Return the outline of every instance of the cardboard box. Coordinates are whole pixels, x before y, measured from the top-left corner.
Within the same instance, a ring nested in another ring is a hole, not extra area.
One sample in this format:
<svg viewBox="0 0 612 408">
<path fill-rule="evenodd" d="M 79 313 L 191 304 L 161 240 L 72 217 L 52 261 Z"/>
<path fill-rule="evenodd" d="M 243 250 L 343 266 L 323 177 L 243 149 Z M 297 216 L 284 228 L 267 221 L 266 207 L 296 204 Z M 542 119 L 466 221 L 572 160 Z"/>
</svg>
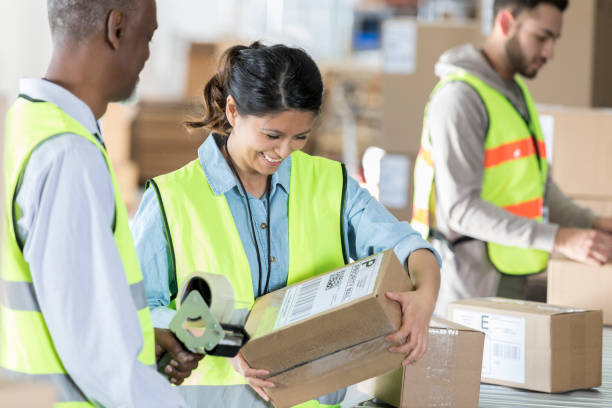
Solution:
<svg viewBox="0 0 612 408">
<path fill-rule="evenodd" d="M 612 217 L 612 197 L 586 197 L 576 196 L 571 198 L 580 206 L 590 209 L 598 216 L 605 217 Z"/>
<path fill-rule="evenodd" d="M 552 160 L 551 175 L 562 191 L 570 196 L 595 197 L 612 197 L 612 184 L 605 175 L 612 174 L 612 162 L 609 158 L 609 154 L 612 150 L 612 109 L 604 109 L 569 108 L 550 106 L 541 106 L 539 110 L 541 121 L 548 122 L 546 126 L 547 140 L 552 140 L 552 148 L 548 147 L 547 151 L 552 152 Z"/>
<path fill-rule="evenodd" d="M 376 140 L 376 145 L 386 150 L 397 152 L 415 152 L 419 150 L 425 108 L 431 93 L 439 79 L 434 73 L 434 65 L 442 54 L 447 50 L 466 43 L 473 43 L 477 44 L 481 41 L 480 28 L 477 23 L 444 23 L 418 22 L 414 19 L 406 18 L 397 18 L 386 21 L 383 30 L 383 36 L 387 36 L 385 42 L 385 72 L 382 79 L 383 110 L 382 117 L 382 132 L 380 140 Z M 397 40 L 388 39 L 391 35 Z"/>
<path fill-rule="evenodd" d="M 133 106 L 115 103 L 110 103 L 100 122 L 105 145 L 112 163 L 117 164 L 123 163 L 130 160 L 131 132 L 131 124 L 135 114 L 135 107 Z"/>
<path fill-rule="evenodd" d="M 556 44 L 554 58 L 547 63 L 539 73 L 536 79 L 527 83 L 536 102 L 588 107 L 612 107 L 612 79 L 609 74 L 612 70 L 612 54 L 610 50 L 610 38 L 612 38 L 612 3 L 608 0 L 582 0 L 571 1 L 564 15 L 562 36 Z"/>
<path fill-rule="evenodd" d="M 399 304 L 386 298 L 386 291 L 407 291 L 412 289 L 412 284 L 407 273 L 391 249 L 353 263 L 345 267 L 265 295 L 257 300 L 250 314 L 246 328 L 252 339 L 240 350 L 250 366 L 271 371 L 270 380 L 275 381 L 276 387 L 266 390 L 276 408 L 289 407 L 326 394 L 400 367 L 404 355 L 388 351 L 389 346 L 384 337 L 400 328 L 401 314 Z"/>
<path fill-rule="evenodd" d="M 138 168 L 134 162 L 125 162 L 114 166 L 114 169 L 120 191 L 127 208 L 129 214 L 133 214 L 137 208 L 139 199 L 138 190 Z"/>
<path fill-rule="evenodd" d="M 32 383 L 2 382 L 0 381 L 0 400 L 2 407 L 37 408 L 51 408 L 56 398 L 56 393 L 54 388 L 51 384 L 41 383 Z"/>
<path fill-rule="evenodd" d="M 358 390 L 397 407 L 406 408 L 439 407 L 470 408 L 478 406 L 484 339 L 484 333 L 441 318 L 433 317 L 430 324 L 428 350 L 421 360 L 412 366 L 390 372 L 378 377 L 359 383 Z"/>
<path fill-rule="evenodd" d="M 187 79 L 184 96 L 187 100 L 196 99 L 201 100 L 204 88 L 206 84 L 217 71 L 220 58 L 227 48 L 237 44 L 243 44 L 243 42 L 233 38 L 225 38 L 216 42 L 198 43 L 191 43 L 188 55 L 187 74 Z"/>
<path fill-rule="evenodd" d="M 560 392 L 597 387 L 601 385 L 602 365 L 602 339 L 603 331 L 601 310 L 588 310 L 549 305 L 544 303 L 498 298 L 481 298 L 457 301 L 449 304 L 449 316 L 454 321 L 472 328 L 482 330 L 486 332 L 481 381 L 487 383 L 496 384 L 545 392 Z"/>
<path fill-rule="evenodd" d="M 183 125 L 184 121 L 201 119 L 200 109 L 191 103 L 181 102 L 147 102 L 138 104 L 136 115 L 132 124 L 132 134 L 131 159 L 137 164 L 139 173 L 139 181 L 142 185 L 147 179 L 176 170 L 197 157 L 197 150 L 208 135 L 204 130 L 189 132 Z"/>
<path fill-rule="evenodd" d="M 548 265 L 547 303 L 562 304 L 580 308 L 593 309 L 602 309 L 604 325 L 612 325 L 612 300 L 610 293 L 612 286 L 612 264 L 608 264 L 601 267 L 587 265 L 564 258 L 551 258 Z M 580 285 L 576 284 L 577 277 L 580 277 Z"/>
</svg>

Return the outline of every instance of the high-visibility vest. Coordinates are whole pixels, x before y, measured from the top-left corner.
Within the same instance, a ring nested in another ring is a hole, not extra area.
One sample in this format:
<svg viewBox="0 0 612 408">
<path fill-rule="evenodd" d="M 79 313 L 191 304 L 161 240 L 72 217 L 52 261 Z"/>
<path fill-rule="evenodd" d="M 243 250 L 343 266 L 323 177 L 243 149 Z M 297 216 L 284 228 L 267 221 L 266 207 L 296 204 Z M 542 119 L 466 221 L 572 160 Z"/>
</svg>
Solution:
<svg viewBox="0 0 612 408">
<path fill-rule="evenodd" d="M 254 296 L 249 263 L 225 195 L 214 195 L 199 160 L 194 160 L 179 170 L 153 179 L 149 184 L 155 188 L 163 216 L 178 288 L 182 287 L 185 278 L 194 271 L 223 274 L 228 277 L 235 291 L 236 305 L 247 305 L 250 310 L 254 301 Z M 288 284 L 292 284 L 343 266 L 347 262 L 343 241 L 344 195 L 346 183 L 346 171 L 340 163 L 296 151 L 291 156 L 291 170 L 288 208 L 289 252 Z M 245 379 L 232 368 L 227 359 L 207 355 L 184 384 L 189 385 L 209 386 L 210 402 L 221 396 L 226 399 L 230 396 L 240 402 L 228 403 L 224 406 L 246 406 L 254 394 L 246 385 Z M 304 407 L 326 406 L 310 400 Z"/>
<path fill-rule="evenodd" d="M 525 84 L 517 77 L 515 78 L 522 91 L 529 114 L 528 123 L 506 97 L 477 77 L 464 71 L 460 71 L 441 80 L 434 90 L 432 94 L 449 82 L 462 81 L 471 86 L 480 96 L 488 113 L 489 125 L 485 141 L 484 172 L 481 193 L 481 198 L 513 214 L 542 222 L 543 218 L 543 201 L 547 182 L 548 166 L 546 159 L 546 147 L 535 104 Z M 427 239 L 434 218 L 435 200 L 435 190 L 433 186 L 435 178 L 431 139 L 427 129 L 427 110 L 426 110 L 420 150 L 415 165 L 413 214 L 411 225 Z M 540 272 L 546 268 L 549 256 L 548 252 L 535 249 L 514 247 L 492 242 L 487 242 L 489 259 L 500 272 L 513 275 L 524 275 Z"/>
<path fill-rule="evenodd" d="M 29 267 L 16 237 L 14 206 L 15 194 L 33 150 L 50 137 L 67 133 L 76 134 L 88 140 L 99 148 L 105 159 L 113 182 L 115 203 L 114 238 L 121 257 L 127 280 L 116 284 L 129 284 L 140 322 L 144 340 L 143 348 L 139 356 L 141 362 L 152 367 L 155 363 L 154 333 L 145 295 L 144 285 L 128 223 L 127 212 L 119 190 L 111 164 L 105 151 L 95 137 L 78 122 L 52 103 L 34 100 L 22 94 L 7 113 L 7 120 L 4 161 L 4 183 L 2 227 L 2 267 L 0 271 L 1 284 L 4 288 L 0 310 L 0 366 L 10 377 L 28 380 L 47 380 L 53 382 L 60 396 L 53 407 L 60 408 L 92 407 L 93 403 L 78 387 L 66 371 L 56 350 L 39 306 Z M 68 236 L 54 238 L 69 240 Z"/>
</svg>

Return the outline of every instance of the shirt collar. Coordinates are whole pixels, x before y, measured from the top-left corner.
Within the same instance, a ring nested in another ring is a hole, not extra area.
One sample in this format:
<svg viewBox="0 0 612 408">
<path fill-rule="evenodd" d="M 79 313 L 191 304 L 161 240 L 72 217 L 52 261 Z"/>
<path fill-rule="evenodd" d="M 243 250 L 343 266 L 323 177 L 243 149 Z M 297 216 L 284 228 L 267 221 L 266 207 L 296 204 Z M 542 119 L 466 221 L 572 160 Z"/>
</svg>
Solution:
<svg viewBox="0 0 612 408">
<path fill-rule="evenodd" d="M 98 122 L 94 116 L 89 106 L 69 91 L 62 87 L 52 82 L 42 79 L 24 78 L 20 80 L 20 93 L 35 99 L 49 102 L 57 106 L 63 111 L 81 124 L 92 134 L 97 134 L 102 137 Z"/>
<path fill-rule="evenodd" d="M 217 196 L 225 193 L 235 187 L 241 195 L 242 193 L 238 181 L 231 170 L 220 149 L 222 141 L 221 136 L 217 136 L 218 141 L 215 140 L 215 136 L 211 133 L 202 144 L 198 150 L 198 154 L 199 160 L 205 174 L 213 192 Z M 280 186 L 288 195 L 289 189 L 291 162 L 291 156 L 283 161 L 276 172 L 272 175 L 270 196 L 274 196 L 277 186 Z"/>
</svg>

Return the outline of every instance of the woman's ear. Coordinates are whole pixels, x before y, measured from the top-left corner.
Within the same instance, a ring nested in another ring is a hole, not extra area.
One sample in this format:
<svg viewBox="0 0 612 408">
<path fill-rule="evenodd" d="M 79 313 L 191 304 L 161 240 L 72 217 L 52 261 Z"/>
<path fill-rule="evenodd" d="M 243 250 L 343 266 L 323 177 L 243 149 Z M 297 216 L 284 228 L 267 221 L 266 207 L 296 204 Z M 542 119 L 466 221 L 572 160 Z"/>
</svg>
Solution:
<svg viewBox="0 0 612 408">
<path fill-rule="evenodd" d="M 232 95 L 229 95 L 226 100 L 226 104 L 225 111 L 226 117 L 231 126 L 234 127 L 238 113 L 237 106 L 234 99 Z"/>
</svg>

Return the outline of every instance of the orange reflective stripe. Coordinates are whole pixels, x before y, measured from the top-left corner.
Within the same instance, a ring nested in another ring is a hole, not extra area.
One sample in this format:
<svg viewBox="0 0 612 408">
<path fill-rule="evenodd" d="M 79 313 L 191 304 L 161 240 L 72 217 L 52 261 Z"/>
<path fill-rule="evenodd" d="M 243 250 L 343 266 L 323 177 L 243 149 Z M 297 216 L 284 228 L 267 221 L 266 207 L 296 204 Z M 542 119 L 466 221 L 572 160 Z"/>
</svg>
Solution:
<svg viewBox="0 0 612 408">
<path fill-rule="evenodd" d="M 504 144 L 494 148 L 488 149 L 485 152 L 485 159 L 484 164 L 485 168 L 493 167 L 508 161 L 524 158 L 535 154 L 535 149 L 531 137 L 520 140 Z"/>
<path fill-rule="evenodd" d="M 542 198 L 537 198 L 535 199 L 516 204 L 503 207 L 506 210 L 515 215 L 524 217 L 532 219 L 542 216 L 543 200 Z"/>
<path fill-rule="evenodd" d="M 429 221 L 429 210 L 425 209 L 421 209 L 415 208 L 413 209 L 412 220 L 414 222 L 418 222 L 422 224 L 428 225 Z"/>
<path fill-rule="evenodd" d="M 433 161 L 431 152 L 427 150 L 422 146 L 421 147 L 419 151 L 418 156 L 418 157 L 422 158 L 429 166 L 433 168 Z"/>
<path fill-rule="evenodd" d="M 541 159 L 542 158 L 546 158 L 547 156 L 546 150 L 546 146 L 544 141 L 538 141 L 538 151 Z"/>
</svg>

